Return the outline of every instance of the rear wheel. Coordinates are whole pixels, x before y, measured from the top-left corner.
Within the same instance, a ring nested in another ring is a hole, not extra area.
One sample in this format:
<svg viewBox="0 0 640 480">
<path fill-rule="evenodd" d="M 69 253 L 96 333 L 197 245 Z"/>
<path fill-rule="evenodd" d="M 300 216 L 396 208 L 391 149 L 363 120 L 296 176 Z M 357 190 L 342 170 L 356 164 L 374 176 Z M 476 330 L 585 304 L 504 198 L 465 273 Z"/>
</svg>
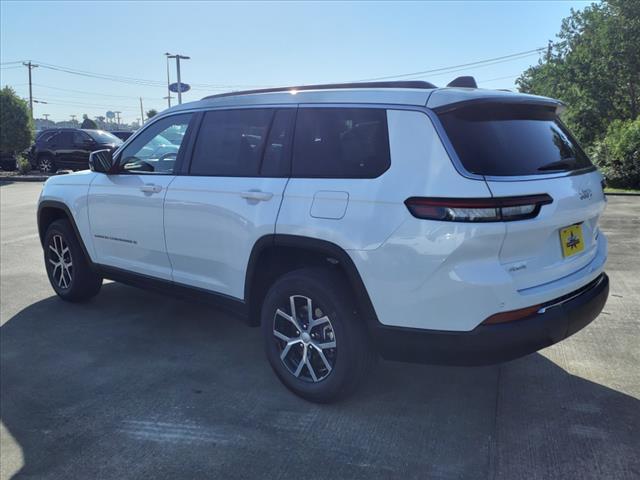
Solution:
<svg viewBox="0 0 640 480">
<path fill-rule="evenodd" d="M 43 155 L 39 157 L 38 163 L 38 167 L 41 173 L 55 173 L 57 169 L 55 162 L 51 156 L 47 155 Z"/>
<path fill-rule="evenodd" d="M 279 278 L 267 293 L 262 309 L 261 322 L 267 357 L 273 369 L 284 385 L 298 395 L 310 401 L 325 403 L 340 399 L 352 392 L 364 377 L 373 359 L 373 355 L 364 325 L 357 316 L 353 303 L 348 295 L 349 289 L 341 277 L 325 269 L 309 268 L 291 272 Z"/>
<path fill-rule="evenodd" d="M 102 284 L 102 278 L 93 271 L 68 220 L 63 219 L 54 221 L 48 228 L 45 236 L 44 249 L 45 264 L 49 280 L 56 293 L 63 299 L 68 301 L 77 302 L 88 300 L 98 293 Z"/>
</svg>

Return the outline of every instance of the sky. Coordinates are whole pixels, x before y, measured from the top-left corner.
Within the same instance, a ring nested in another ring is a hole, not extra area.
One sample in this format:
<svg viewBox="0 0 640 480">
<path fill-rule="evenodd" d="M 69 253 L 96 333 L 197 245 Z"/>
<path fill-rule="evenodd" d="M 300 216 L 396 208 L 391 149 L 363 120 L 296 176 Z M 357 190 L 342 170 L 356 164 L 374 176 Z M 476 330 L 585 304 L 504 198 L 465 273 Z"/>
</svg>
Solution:
<svg viewBox="0 0 640 480">
<path fill-rule="evenodd" d="M 21 97 L 28 98 L 28 69 L 15 61 L 31 61 L 43 64 L 33 70 L 33 99 L 49 102 L 34 104 L 34 115 L 60 121 L 87 113 L 92 118 L 110 111 L 121 111 L 121 120 L 128 123 L 140 118 L 140 96 L 145 110 L 166 108 L 167 52 L 191 56 L 181 63 L 182 81 L 194 87 L 183 95 L 183 102 L 197 100 L 209 94 L 259 87 L 354 81 L 450 67 L 535 50 L 555 39 L 563 18 L 573 9 L 583 9 L 589 2 L 564 1 L 352 2 L 237 2 L 71 1 L 0 1 L 0 84 L 12 86 Z M 522 71 L 538 62 L 539 54 L 535 52 L 487 65 L 463 67 L 459 71 L 403 77 L 430 81 L 441 87 L 459 75 L 474 75 L 480 87 L 515 89 L 515 80 Z M 63 72 L 59 68 L 84 72 L 81 76 Z M 170 70 L 171 82 L 176 80 L 175 61 Z M 117 76 L 117 81 L 86 75 Z"/>
</svg>

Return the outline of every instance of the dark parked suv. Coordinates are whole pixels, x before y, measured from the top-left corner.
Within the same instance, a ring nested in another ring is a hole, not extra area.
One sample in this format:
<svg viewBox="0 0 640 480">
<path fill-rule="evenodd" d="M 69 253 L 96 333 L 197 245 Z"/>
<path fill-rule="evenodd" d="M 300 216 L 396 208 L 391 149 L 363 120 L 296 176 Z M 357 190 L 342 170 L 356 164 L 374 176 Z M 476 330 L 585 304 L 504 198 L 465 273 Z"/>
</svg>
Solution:
<svg viewBox="0 0 640 480">
<path fill-rule="evenodd" d="M 123 143 L 120 139 L 108 132 L 100 130 L 89 130 L 69 128 L 62 128 L 58 129 L 49 129 L 42 132 L 37 136 L 35 142 L 30 151 L 30 160 L 34 168 L 38 168 L 41 172 L 53 173 L 62 168 L 75 170 L 88 168 L 89 155 L 93 151 L 107 149 L 114 151 Z"/>
</svg>

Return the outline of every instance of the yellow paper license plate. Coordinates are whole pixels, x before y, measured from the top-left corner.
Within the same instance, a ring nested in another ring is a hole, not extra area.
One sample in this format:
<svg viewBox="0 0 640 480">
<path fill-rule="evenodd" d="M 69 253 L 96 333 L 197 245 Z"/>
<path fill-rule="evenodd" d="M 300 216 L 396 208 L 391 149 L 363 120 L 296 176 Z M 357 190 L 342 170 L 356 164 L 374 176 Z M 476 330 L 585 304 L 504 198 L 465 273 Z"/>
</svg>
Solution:
<svg viewBox="0 0 640 480">
<path fill-rule="evenodd" d="M 564 257 L 568 257 L 584 251 L 584 242 L 582 228 L 582 224 L 575 224 L 560 230 L 560 237 L 563 254 Z"/>
</svg>

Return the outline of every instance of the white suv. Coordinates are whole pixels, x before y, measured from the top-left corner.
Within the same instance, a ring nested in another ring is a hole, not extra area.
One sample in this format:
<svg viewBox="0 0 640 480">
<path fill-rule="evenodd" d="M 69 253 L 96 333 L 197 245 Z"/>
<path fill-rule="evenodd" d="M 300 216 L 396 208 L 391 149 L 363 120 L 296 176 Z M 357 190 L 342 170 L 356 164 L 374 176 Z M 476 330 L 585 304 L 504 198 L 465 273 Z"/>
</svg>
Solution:
<svg viewBox="0 0 640 480">
<path fill-rule="evenodd" d="M 525 355 L 564 339 L 592 321 L 602 309 L 608 294 L 608 279 L 604 271 L 608 243 L 597 224 L 605 205 L 601 176 L 558 118 L 561 103 L 549 98 L 473 88 L 436 88 L 427 82 L 388 82 L 288 88 L 217 95 L 169 109 L 157 116 L 116 151 L 93 152 L 90 170 L 48 179 L 39 200 L 38 223 L 48 276 L 56 294 L 68 301 L 84 301 L 97 294 L 104 278 L 209 300 L 230 309 L 263 330 L 267 357 L 280 380 L 299 396 L 318 402 L 330 401 L 352 391 L 378 353 L 384 358 L 422 362 L 473 365 L 499 362 Z"/>
</svg>

